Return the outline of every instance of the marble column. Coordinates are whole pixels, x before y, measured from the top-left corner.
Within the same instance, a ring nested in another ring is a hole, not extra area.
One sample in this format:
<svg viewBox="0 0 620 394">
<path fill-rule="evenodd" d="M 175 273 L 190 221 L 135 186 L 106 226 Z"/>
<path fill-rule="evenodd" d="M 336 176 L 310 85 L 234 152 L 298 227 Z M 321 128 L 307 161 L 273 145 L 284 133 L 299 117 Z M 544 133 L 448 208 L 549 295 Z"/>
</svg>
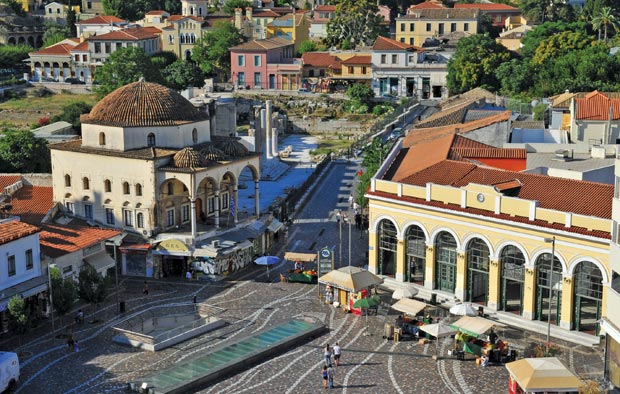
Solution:
<svg viewBox="0 0 620 394">
<path fill-rule="evenodd" d="M 219 228 L 220 206 L 220 189 L 218 188 L 214 190 L 215 194 L 215 199 L 214 204 L 215 202 L 214 211 L 214 222 L 215 228 Z"/>
<path fill-rule="evenodd" d="M 271 100 L 266 100 L 266 108 L 264 112 L 265 120 L 265 130 L 266 144 L 265 149 L 267 159 L 273 158 L 272 143 L 272 130 L 271 107 Z M 263 114 L 262 110 L 260 114 Z"/>
<path fill-rule="evenodd" d="M 196 207 L 196 200 L 193 196 L 190 199 L 190 209 L 191 213 L 190 214 L 191 226 L 192 242 L 192 246 L 195 246 L 195 244 L 197 233 L 197 228 Z"/>
<path fill-rule="evenodd" d="M 260 205 L 259 190 L 260 186 L 259 184 L 259 180 L 255 180 L 255 198 L 254 196 L 255 202 L 255 213 L 257 220 L 260 216 Z"/>
<path fill-rule="evenodd" d="M 238 213 L 240 205 L 239 203 L 238 196 L 238 187 L 239 186 L 235 185 L 233 191 L 233 197 L 235 205 L 235 208 L 233 214 L 233 222 L 235 226 L 237 225 L 238 221 Z"/>
</svg>

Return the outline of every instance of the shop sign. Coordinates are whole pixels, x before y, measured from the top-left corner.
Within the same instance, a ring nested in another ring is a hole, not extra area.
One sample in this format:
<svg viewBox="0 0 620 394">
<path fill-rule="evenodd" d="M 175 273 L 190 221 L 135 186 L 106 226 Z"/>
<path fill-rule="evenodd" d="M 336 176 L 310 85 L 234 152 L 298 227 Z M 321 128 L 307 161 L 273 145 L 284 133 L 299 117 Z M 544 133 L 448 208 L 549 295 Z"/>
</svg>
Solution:
<svg viewBox="0 0 620 394">
<path fill-rule="evenodd" d="M 170 252 L 185 252 L 189 251 L 188 247 L 181 241 L 177 239 L 168 239 L 159 243 L 158 247 L 157 245 L 157 250 L 164 250 Z"/>
<path fill-rule="evenodd" d="M 327 247 L 323 247 L 325 248 L 320 249 L 318 253 L 318 258 L 319 276 L 321 276 L 328 273 L 334 269 L 334 256 L 332 250 Z"/>
</svg>

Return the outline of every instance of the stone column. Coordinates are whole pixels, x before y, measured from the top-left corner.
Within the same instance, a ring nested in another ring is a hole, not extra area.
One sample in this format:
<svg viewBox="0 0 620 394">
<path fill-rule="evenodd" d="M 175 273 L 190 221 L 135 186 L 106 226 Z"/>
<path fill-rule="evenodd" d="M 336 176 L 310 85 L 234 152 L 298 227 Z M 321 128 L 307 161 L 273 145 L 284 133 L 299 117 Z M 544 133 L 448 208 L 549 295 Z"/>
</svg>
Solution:
<svg viewBox="0 0 620 394">
<path fill-rule="evenodd" d="M 457 250 L 457 254 L 456 269 L 457 269 L 456 276 L 455 290 L 454 293 L 456 297 L 462 301 L 465 301 L 466 291 L 467 265 L 467 254 L 465 250 Z"/>
<path fill-rule="evenodd" d="M 561 293 L 552 290 L 552 293 L 555 298 L 555 303 L 559 302 L 559 297 L 561 297 L 561 315 L 559 325 L 562 329 L 571 330 L 572 323 L 574 311 L 574 301 L 573 297 L 574 287 L 574 282 L 573 277 L 569 276 L 563 276 L 561 281 L 562 289 Z"/>
<path fill-rule="evenodd" d="M 396 262 L 396 266 L 395 279 L 400 282 L 404 282 L 406 274 L 406 268 L 405 259 L 406 261 L 405 252 L 405 242 L 401 239 L 397 239 Z"/>
<path fill-rule="evenodd" d="M 235 185 L 233 191 L 233 197 L 235 205 L 235 208 L 233 214 L 233 222 L 235 227 L 238 221 L 238 213 L 240 205 L 239 206 L 238 195 L 238 187 L 239 186 Z"/>
<path fill-rule="evenodd" d="M 191 213 L 190 214 L 191 226 L 192 242 L 192 246 L 195 246 L 197 231 L 196 204 L 196 200 L 193 196 L 190 199 L 190 209 Z"/>
<path fill-rule="evenodd" d="M 271 120 L 272 113 L 271 100 L 266 100 L 266 108 L 264 113 L 265 119 L 265 129 L 266 143 L 265 150 L 268 160 L 274 157 L 272 149 L 272 118 Z"/>
<path fill-rule="evenodd" d="M 274 127 L 273 126 L 271 135 L 272 137 L 272 153 L 274 157 L 278 157 L 279 156 L 278 143 L 278 129 Z"/>
<path fill-rule="evenodd" d="M 369 257 L 368 266 L 369 271 L 377 275 L 379 271 L 378 262 L 378 245 L 379 241 L 377 232 L 369 230 L 369 247 L 368 245 Z"/>
<path fill-rule="evenodd" d="M 435 255 L 434 244 L 430 243 L 426 243 L 426 258 L 424 282 L 424 287 L 430 290 L 434 289 L 435 279 Z"/>
<path fill-rule="evenodd" d="M 490 309 L 497 310 L 500 306 L 501 276 L 501 272 L 499 262 L 497 259 L 490 259 L 490 263 L 488 275 L 488 300 L 487 305 Z"/>
<path fill-rule="evenodd" d="M 215 195 L 215 199 L 214 204 L 215 202 L 214 211 L 214 222 L 215 228 L 219 228 L 220 206 L 220 191 L 219 187 L 214 190 Z"/>
<path fill-rule="evenodd" d="M 255 213 L 257 220 L 260 216 L 260 205 L 259 190 L 260 186 L 259 184 L 259 180 L 255 180 Z"/>
</svg>

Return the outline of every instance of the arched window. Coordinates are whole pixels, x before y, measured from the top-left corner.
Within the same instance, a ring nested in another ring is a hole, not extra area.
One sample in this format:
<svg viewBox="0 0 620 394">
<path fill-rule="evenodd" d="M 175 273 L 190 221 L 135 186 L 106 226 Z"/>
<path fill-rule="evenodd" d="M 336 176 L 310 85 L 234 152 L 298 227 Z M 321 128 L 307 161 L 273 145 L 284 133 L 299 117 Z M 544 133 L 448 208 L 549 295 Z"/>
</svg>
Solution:
<svg viewBox="0 0 620 394">
<path fill-rule="evenodd" d="M 185 43 L 185 36 L 184 34 L 180 34 L 179 39 L 180 37 L 180 43 L 183 44 Z"/>
<path fill-rule="evenodd" d="M 106 145 L 106 138 L 105 133 L 101 132 L 99 134 L 99 145 Z"/>
<path fill-rule="evenodd" d="M 169 35 L 168 38 L 169 44 L 173 44 L 174 42 L 174 37 L 173 35 Z"/>
<path fill-rule="evenodd" d="M 127 195 L 130 194 L 130 186 L 128 182 L 123 182 L 123 194 Z"/>
<path fill-rule="evenodd" d="M 172 182 L 169 182 L 167 185 L 167 194 L 169 195 L 173 195 L 174 193 L 174 187 Z"/>
<path fill-rule="evenodd" d="M 202 7 L 199 7 L 198 10 L 198 16 L 202 16 Z"/>
<path fill-rule="evenodd" d="M 137 213 L 136 218 L 136 222 L 137 228 L 143 228 L 144 226 L 144 218 L 143 213 Z"/>
<path fill-rule="evenodd" d="M 197 143 L 198 139 L 198 135 L 197 130 L 195 127 L 192 131 L 192 137 L 193 143 Z"/>
<path fill-rule="evenodd" d="M 104 182 L 104 191 L 107 192 L 111 192 L 112 190 L 111 185 L 111 181 L 108 179 L 107 178 Z"/>
<path fill-rule="evenodd" d="M 156 142 L 155 135 L 154 133 L 149 133 L 147 137 L 147 146 L 150 147 L 154 147 L 156 146 Z"/>
<path fill-rule="evenodd" d="M 64 176 L 65 182 L 65 187 L 71 187 L 71 176 L 67 174 Z"/>
<path fill-rule="evenodd" d="M 138 196 L 142 196 L 142 188 L 141 184 L 136 184 L 135 187 L 135 195 Z"/>
<path fill-rule="evenodd" d="M 85 177 L 83 179 L 83 188 L 84 190 L 88 190 L 90 189 L 90 185 L 89 178 Z"/>
<path fill-rule="evenodd" d="M 455 239 L 450 233 L 443 231 L 436 237 L 435 244 L 435 263 L 436 289 L 452 293 L 455 291 L 456 279 L 456 273 L 457 269 L 456 265 L 457 261 L 457 252 L 456 254 L 457 243 Z"/>
</svg>

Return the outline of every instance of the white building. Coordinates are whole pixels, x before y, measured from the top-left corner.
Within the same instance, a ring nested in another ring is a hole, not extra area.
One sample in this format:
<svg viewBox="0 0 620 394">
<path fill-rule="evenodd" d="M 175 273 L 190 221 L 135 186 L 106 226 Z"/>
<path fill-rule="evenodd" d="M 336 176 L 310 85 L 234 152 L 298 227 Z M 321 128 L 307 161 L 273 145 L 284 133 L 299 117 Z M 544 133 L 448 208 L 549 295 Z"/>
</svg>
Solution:
<svg viewBox="0 0 620 394">
<path fill-rule="evenodd" d="M 99 35 L 122 29 L 127 26 L 128 22 L 115 16 L 100 15 L 93 18 L 81 21 L 75 23 L 77 31 L 77 37 L 88 37 L 94 35 Z"/>
</svg>

